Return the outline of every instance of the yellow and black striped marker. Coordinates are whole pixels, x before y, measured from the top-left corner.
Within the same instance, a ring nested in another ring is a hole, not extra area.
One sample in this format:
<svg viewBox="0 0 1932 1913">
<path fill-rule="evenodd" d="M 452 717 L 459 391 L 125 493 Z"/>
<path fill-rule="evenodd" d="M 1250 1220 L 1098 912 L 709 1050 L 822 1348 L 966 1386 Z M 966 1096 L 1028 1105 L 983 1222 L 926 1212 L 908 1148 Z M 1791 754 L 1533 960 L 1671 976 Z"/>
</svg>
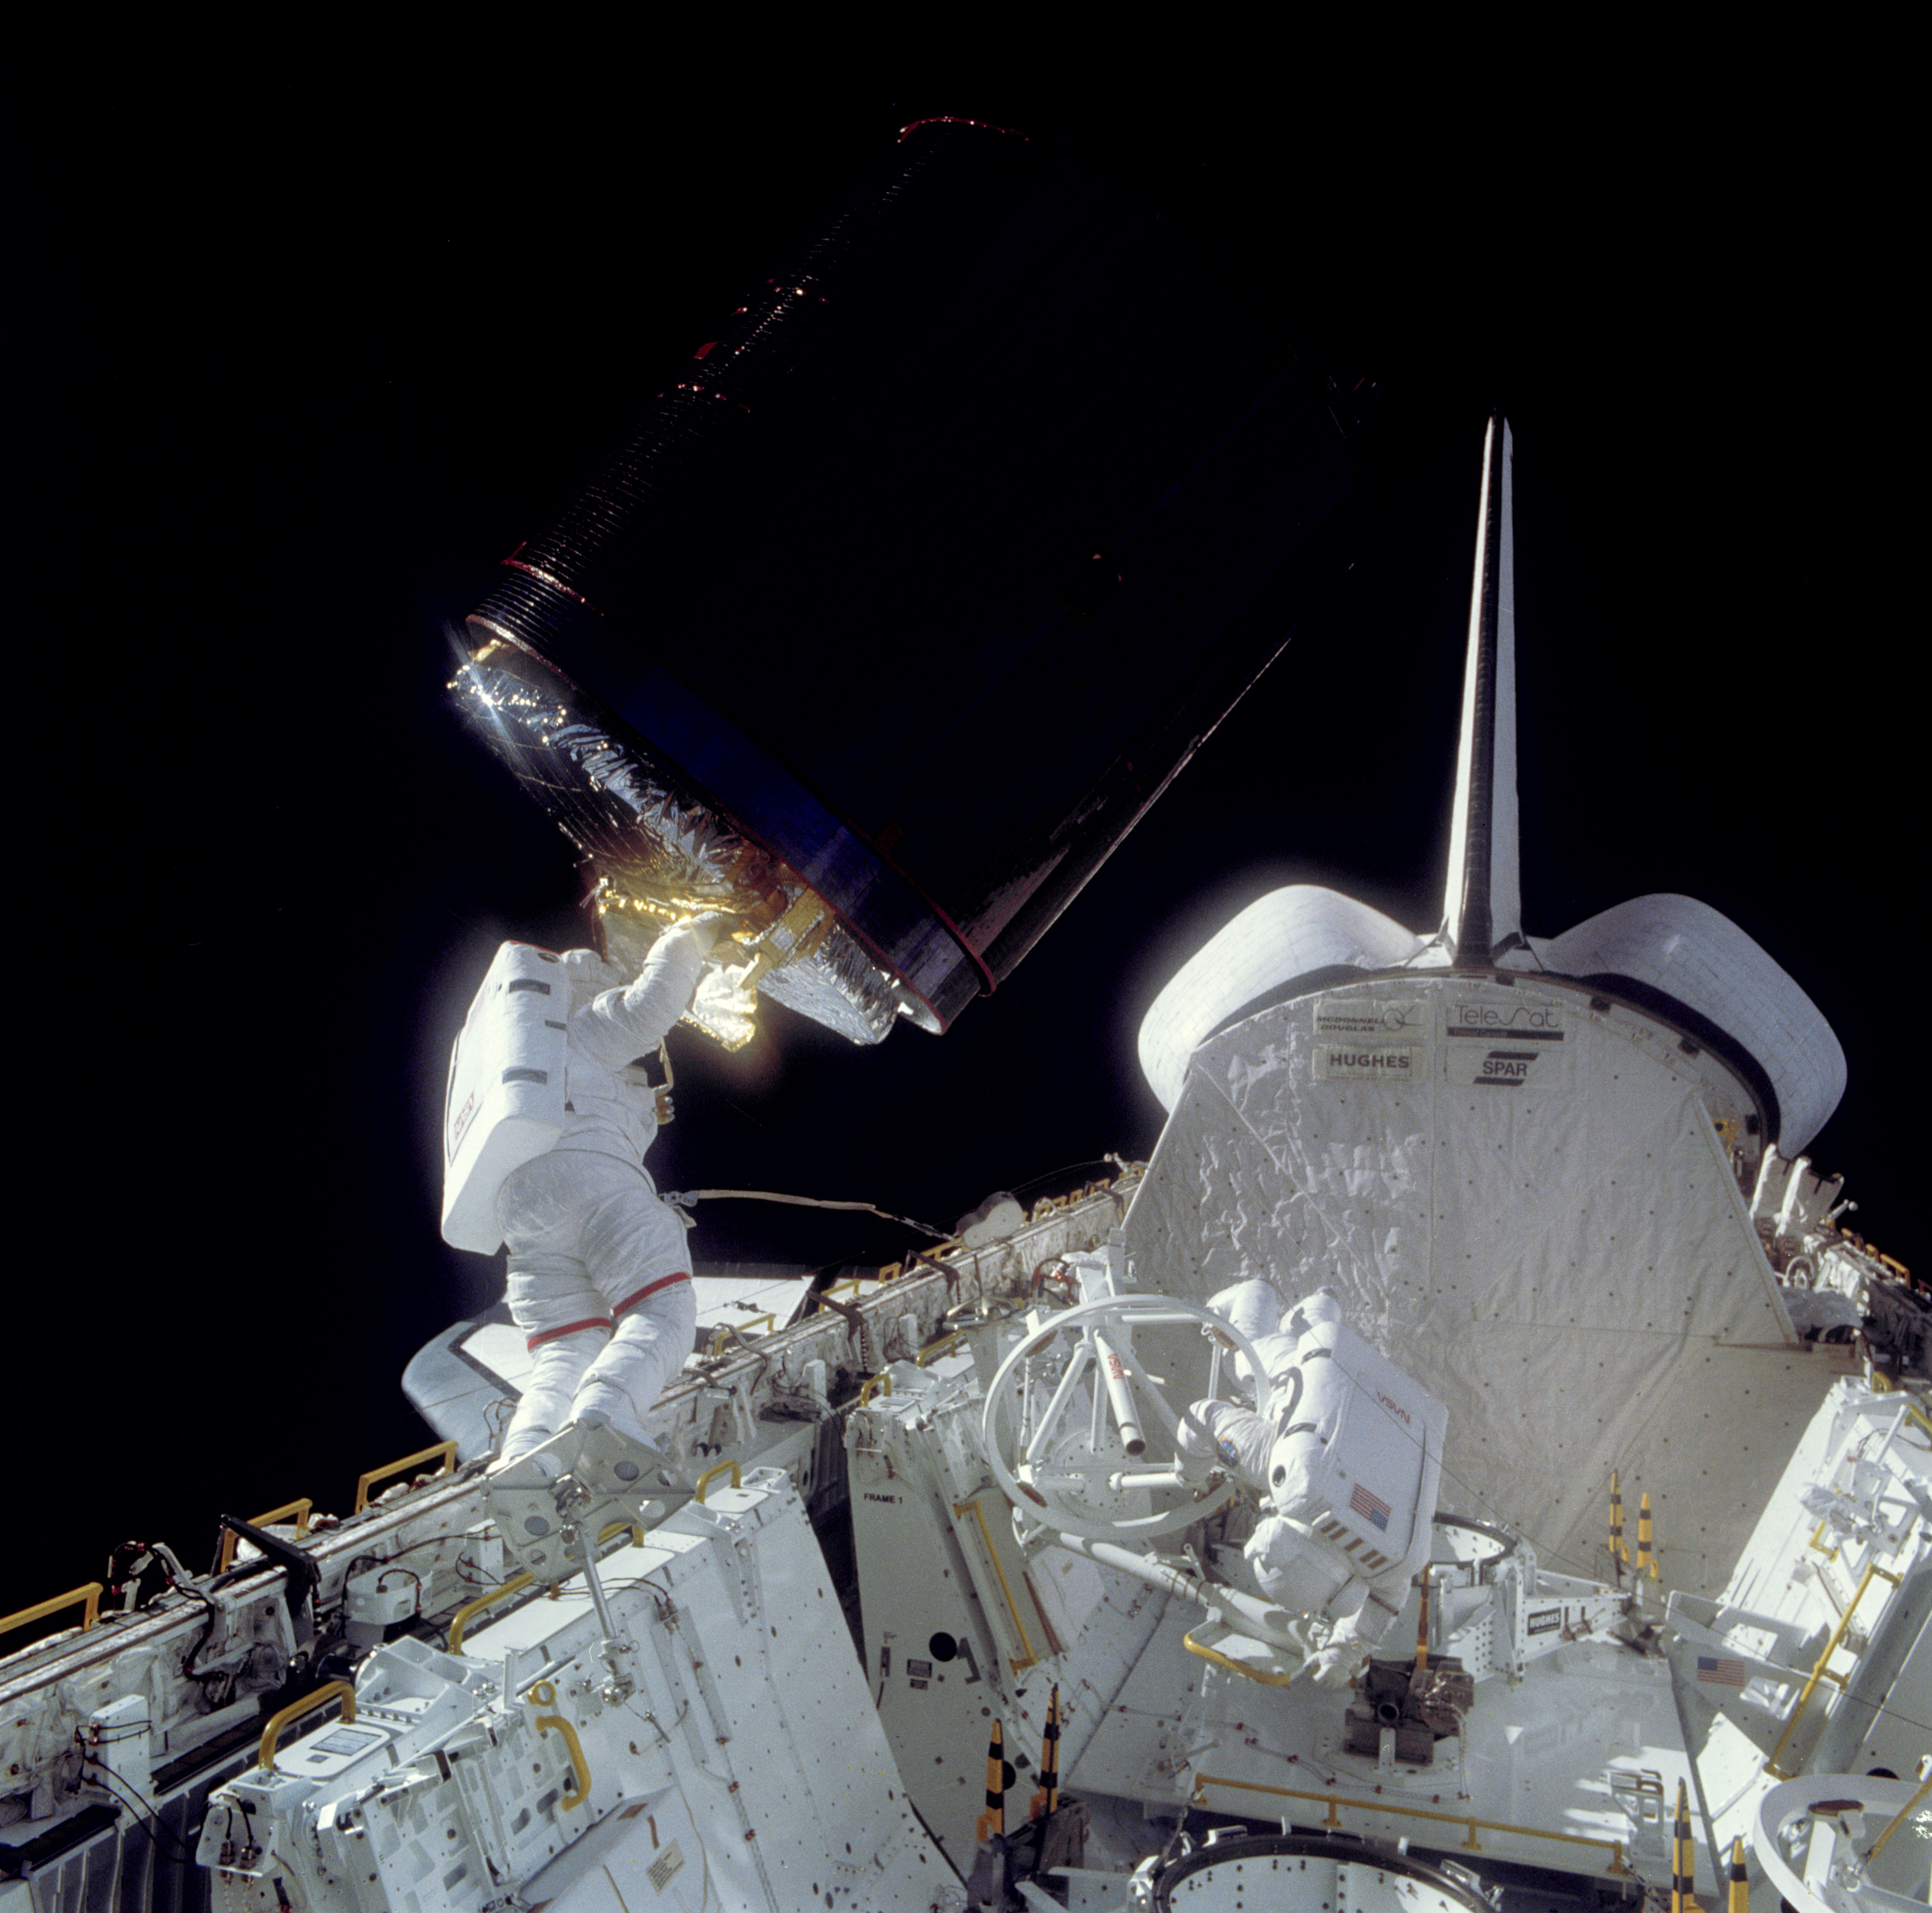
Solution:
<svg viewBox="0 0 1932 1913">
<path fill-rule="evenodd" d="M 1732 1843 L 1730 1866 L 1727 1913 L 1749 1913 L 1749 1889 L 1742 1839 L 1736 1836 Z"/>
<path fill-rule="evenodd" d="M 1672 1861 L 1671 1913 L 1697 1913 L 1697 1904 L 1693 1894 L 1694 1861 L 1686 1782 L 1678 1781 L 1673 1830 Z"/>
<path fill-rule="evenodd" d="M 992 1725 L 988 1749 L 986 1792 L 986 1809 L 976 1824 L 976 1840 L 982 1842 L 1004 1833 L 1004 1799 L 1008 1781 L 1003 1746 L 1003 1732 L 1000 1722 L 995 1718 Z"/>
<path fill-rule="evenodd" d="M 1625 1541 L 1623 1505 L 1619 1474 L 1613 1470 L 1610 1491 L 1610 1551 L 1616 1584 L 1621 1587 L 1622 1569 L 1629 1561 L 1629 1551 Z"/>
<path fill-rule="evenodd" d="M 1647 1490 L 1640 1497 L 1636 1571 L 1640 1578 L 1646 1574 L 1654 1581 L 1660 1578 L 1653 1553 L 1653 1532 L 1652 1509 Z"/>
<path fill-rule="evenodd" d="M 1039 1776 L 1041 1784 L 1031 1797 L 1029 1809 L 1029 1819 L 1050 1818 L 1058 1808 L 1060 1725 L 1058 1708 L 1058 1684 L 1051 1689 L 1048 1713 L 1043 1736 Z"/>
</svg>

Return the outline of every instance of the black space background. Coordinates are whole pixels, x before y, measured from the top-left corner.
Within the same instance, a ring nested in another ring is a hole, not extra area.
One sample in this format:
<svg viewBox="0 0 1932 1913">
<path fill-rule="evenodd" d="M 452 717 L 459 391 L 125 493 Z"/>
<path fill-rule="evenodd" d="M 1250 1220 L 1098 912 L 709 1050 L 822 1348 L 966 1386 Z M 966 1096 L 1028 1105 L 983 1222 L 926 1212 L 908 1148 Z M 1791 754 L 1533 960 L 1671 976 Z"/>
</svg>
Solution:
<svg viewBox="0 0 1932 1913">
<path fill-rule="evenodd" d="M 662 1187 L 728 1184 L 866 1199 L 945 1227 L 991 1190 L 1069 1182 L 1108 1149 L 1144 1156 L 1160 1119 L 1132 1055 L 1139 1017 L 1167 975 L 1240 905 L 1285 881 L 1326 881 L 1426 932 L 1438 920 L 1483 417 L 1499 402 L 1515 425 L 1526 921 L 1548 935 L 1634 893 L 1685 890 L 1731 915 L 1811 993 L 1845 1044 L 1851 1086 L 1813 1157 L 1849 1174 L 1866 1233 L 1907 1261 L 1924 1254 L 1910 1089 L 1922 1068 L 1911 893 L 1922 890 L 1920 371 L 1898 125 L 1863 55 L 1643 49 L 1591 70 L 1445 39 L 1440 50 L 1311 41 L 1234 93 L 1230 72 L 1260 61 L 1232 44 L 1164 80 L 1156 48 L 1127 86 L 1093 63 L 902 62 L 876 37 L 749 50 L 688 17 L 653 43 L 466 45 L 410 59 L 326 33 L 236 50 L 158 39 L 22 68 L 47 129 L 22 164 L 14 215 L 11 728 L 22 1131 L 15 1158 L 7 1608 L 98 1573 L 112 1541 L 153 1534 L 202 1565 L 220 1508 L 244 1513 L 304 1494 L 345 1507 L 358 1471 L 427 1440 L 396 1380 L 422 1340 L 496 1296 L 501 1268 L 445 1248 L 436 1233 L 436 1120 L 448 1038 L 500 938 L 567 942 L 578 881 L 563 843 L 451 719 L 442 634 L 651 395 L 910 119 L 947 111 L 1076 138 L 1184 217 L 1215 223 L 1318 352 L 1382 382 L 1388 446 L 1370 551 L 1010 982 L 938 1041 L 908 1029 L 861 1053 L 776 1010 L 747 1053 L 682 1047 L 679 1120 L 652 1157 Z M 697 1252 L 860 1259 L 897 1253 L 900 1233 L 783 1209 L 704 1212 Z"/>
</svg>

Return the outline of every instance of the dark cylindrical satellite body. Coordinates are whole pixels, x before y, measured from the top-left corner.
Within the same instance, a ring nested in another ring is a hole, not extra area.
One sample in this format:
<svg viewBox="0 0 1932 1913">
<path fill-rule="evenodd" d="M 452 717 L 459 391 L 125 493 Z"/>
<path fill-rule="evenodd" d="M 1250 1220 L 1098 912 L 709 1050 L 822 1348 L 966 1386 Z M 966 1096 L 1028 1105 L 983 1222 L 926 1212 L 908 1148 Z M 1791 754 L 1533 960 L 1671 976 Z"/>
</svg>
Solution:
<svg viewBox="0 0 1932 1913">
<path fill-rule="evenodd" d="M 1282 324 L 1186 232 L 1072 153 L 992 127 L 949 120 L 911 127 L 794 264 L 766 284 L 651 406 L 639 429 L 547 531 L 520 547 L 469 623 L 475 659 L 458 689 L 503 755 L 593 865 L 618 941 L 626 913 L 729 901 L 752 908 L 764 947 L 759 988 L 860 1040 L 877 1040 L 898 1014 L 938 1029 L 1011 970 L 1346 566 L 1353 473 L 1328 391 L 1294 360 Z"/>
</svg>

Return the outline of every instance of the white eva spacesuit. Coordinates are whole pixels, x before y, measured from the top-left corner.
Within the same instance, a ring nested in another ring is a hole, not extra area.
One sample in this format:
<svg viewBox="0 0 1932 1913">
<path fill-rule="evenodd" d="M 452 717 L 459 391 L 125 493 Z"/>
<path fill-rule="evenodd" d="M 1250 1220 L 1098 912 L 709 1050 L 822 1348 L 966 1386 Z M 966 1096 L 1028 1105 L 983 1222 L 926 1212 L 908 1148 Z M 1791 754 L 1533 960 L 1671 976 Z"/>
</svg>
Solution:
<svg viewBox="0 0 1932 1913">
<path fill-rule="evenodd" d="M 586 949 L 565 953 L 560 963 L 572 986 L 567 1033 L 568 1098 L 560 1134 L 549 1150 L 509 1172 L 496 1198 L 496 1218 L 508 1253 L 508 1299 L 514 1324 L 526 1336 L 536 1365 L 502 1441 L 504 1460 L 527 1453 L 572 1421 L 599 1418 L 627 1437 L 644 1439 L 643 1419 L 692 1350 L 696 1313 L 683 1220 L 658 1197 L 643 1162 L 657 1127 L 652 1092 L 624 1078 L 627 1065 L 656 1048 L 691 1002 L 721 918 L 680 925 L 661 936 L 633 982 Z"/>
<path fill-rule="evenodd" d="M 1266 1281 L 1250 1280 L 1220 1292 L 1208 1305 L 1242 1331 L 1261 1359 L 1274 1395 L 1270 1417 L 1219 1400 L 1196 1402 L 1183 1421 L 1182 1448 L 1202 1461 L 1213 1458 L 1264 1495 L 1264 1514 L 1244 1551 L 1267 1597 L 1292 1611 L 1328 1615 L 1336 1624 L 1308 1670 L 1318 1685 L 1344 1686 L 1400 1611 L 1414 1572 L 1427 1557 L 1446 1416 L 1440 1404 L 1343 1324 L 1336 1296 L 1324 1288 L 1284 1311 L 1279 1294 Z"/>
</svg>

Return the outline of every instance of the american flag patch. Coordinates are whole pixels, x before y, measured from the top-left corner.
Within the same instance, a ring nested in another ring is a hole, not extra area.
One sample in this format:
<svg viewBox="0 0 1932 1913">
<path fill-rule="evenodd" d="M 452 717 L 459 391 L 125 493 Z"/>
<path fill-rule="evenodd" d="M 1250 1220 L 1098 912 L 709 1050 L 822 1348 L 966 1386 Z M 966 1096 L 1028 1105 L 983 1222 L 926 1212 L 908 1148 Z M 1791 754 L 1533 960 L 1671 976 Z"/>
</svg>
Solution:
<svg viewBox="0 0 1932 1913">
<path fill-rule="evenodd" d="M 1352 1489 L 1348 1506 L 1352 1512 L 1366 1519 L 1378 1529 L 1384 1531 L 1388 1528 L 1389 1506 L 1358 1484 Z"/>
<path fill-rule="evenodd" d="M 1696 1678 L 1700 1682 L 1742 1689 L 1747 1680 L 1747 1670 L 1744 1664 L 1737 1659 L 1700 1655 L 1696 1659 Z"/>
</svg>

